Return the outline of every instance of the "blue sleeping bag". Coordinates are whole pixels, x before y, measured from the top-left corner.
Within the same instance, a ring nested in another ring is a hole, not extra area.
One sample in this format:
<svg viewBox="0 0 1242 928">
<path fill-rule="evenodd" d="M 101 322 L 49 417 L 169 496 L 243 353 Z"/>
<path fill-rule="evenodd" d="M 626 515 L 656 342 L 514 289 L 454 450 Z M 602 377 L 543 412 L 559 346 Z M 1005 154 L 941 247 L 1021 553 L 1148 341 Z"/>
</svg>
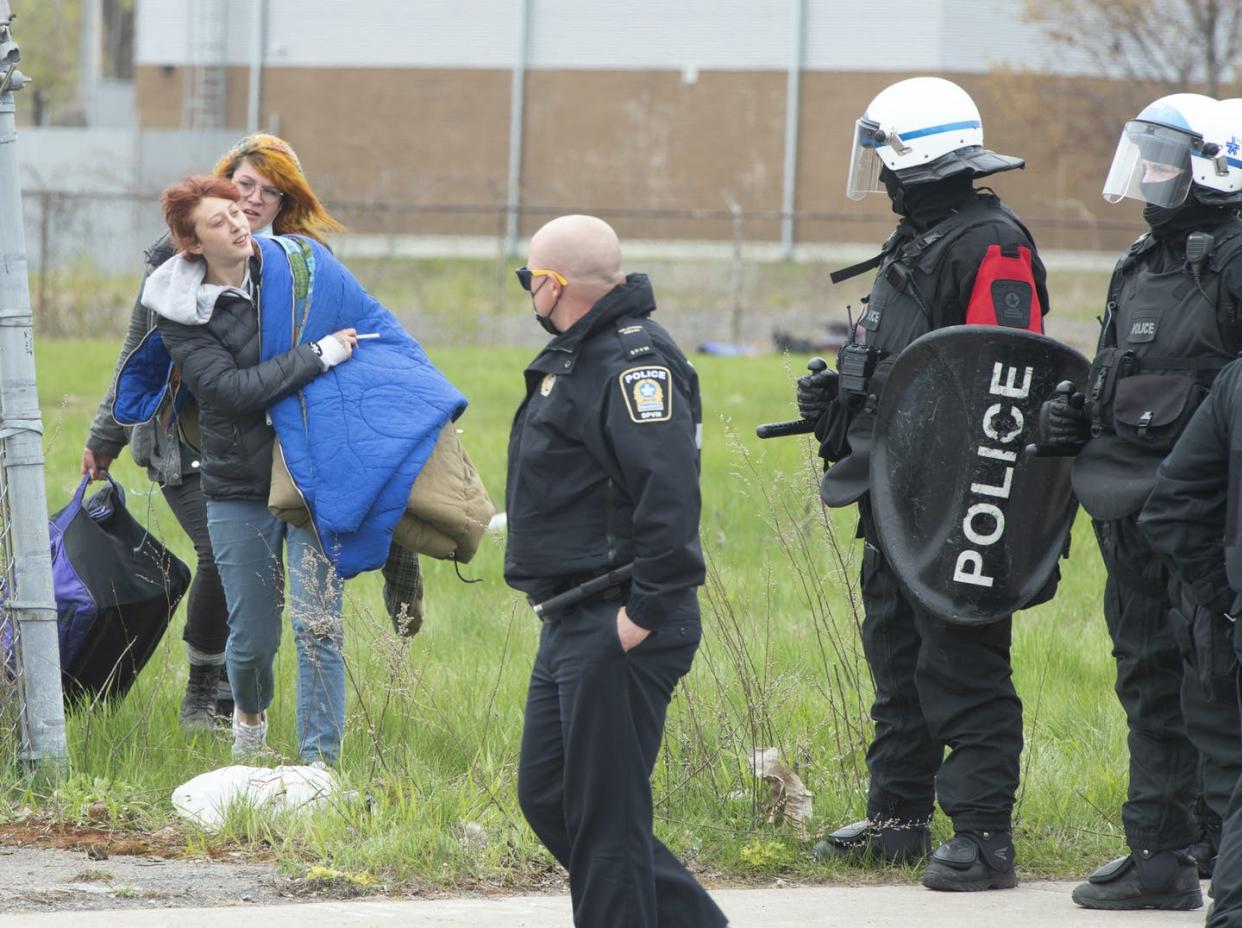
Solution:
<svg viewBox="0 0 1242 928">
<path fill-rule="evenodd" d="M 368 293 L 326 247 L 307 238 L 255 236 L 262 256 L 261 357 L 263 361 L 347 327 L 380 337 L 359 342 L 351 358 L 316 378 L 301 390 L 268 408 L 292 479 L 305 500 L 324 550 L 339 575 L 346 578 L 384 566 L 394 529 L 405 509 L 410 490 L 444 427 L 458 418 L 468 405 L 465 397 L 446 379 L 392 314 Z M 193 399 L 179 380 L 157 329 L 153 329 L 127 358 L 117 376 L 113 415 L 122 426 L 146 422 L 170 401 L 174 415 Z"/>
<path fill-rule="evenodd" d="M 353 327 L 360 333 L 378 333 L 380 338 L 360 341 L 352 357 L 268 409 L 291 476 L 306 501 L 324 550 L 343 578 L 383 566 L 388 554 L 393 530 L 405 510 L 411 488 L 444 427 L 460 416 L 467 406 L 466 399 L 429 360 L 423 350 L 387 309 L 374 299 L 323 245 L 302 237 L 259 237 L 263 260 L 262 360 L 267 360 L 305 342 L 312 342 L 343 328 Z"/>
</svg>

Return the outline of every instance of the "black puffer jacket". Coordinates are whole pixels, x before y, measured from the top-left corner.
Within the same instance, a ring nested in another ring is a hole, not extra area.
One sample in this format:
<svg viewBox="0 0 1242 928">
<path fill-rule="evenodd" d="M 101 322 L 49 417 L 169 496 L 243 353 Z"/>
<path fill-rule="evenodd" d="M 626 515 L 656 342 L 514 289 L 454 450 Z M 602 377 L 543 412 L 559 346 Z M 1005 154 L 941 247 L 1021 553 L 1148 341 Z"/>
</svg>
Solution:
<svg viewBox="0 0 1242 928">
<path fill-rule="evenodd" d="M 200 325 L 183 324 L 161 316 L 157 323 L 165 343 L 185 382 L 198 401 L 203 448 L 202 489 L 208 499 L 268 499 L 274 431 L 267 418 L 266 407 L 300 389 L 323 371 L 323 364 L 309 343 L 261 363 L 260 359 L 260 320 L 262 305 L 260 288 L 253 285 L 254 303 L 235 292 L 225 292 L 217 299 L 210 320 Z M 250 281 L 260 281 L 260 263 L 256 257 L 250 265 Z"/>
</svg>

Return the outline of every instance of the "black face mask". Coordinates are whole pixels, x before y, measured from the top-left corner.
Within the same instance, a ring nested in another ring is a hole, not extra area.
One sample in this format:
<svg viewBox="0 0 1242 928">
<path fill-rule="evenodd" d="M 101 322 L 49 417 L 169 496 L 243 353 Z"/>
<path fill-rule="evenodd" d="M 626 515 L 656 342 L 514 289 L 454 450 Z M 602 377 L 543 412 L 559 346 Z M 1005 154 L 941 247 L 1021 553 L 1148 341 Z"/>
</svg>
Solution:
<svg viewBox="0 0 1242 928">
<path fill-rule="evenodd" d="M 533 313 L 538 324 L 550 335 L 554 336 L 562 334 L 552 321 L 551 317 L 555 310 L 563 293 L 563 291 L 557 297 L 547 315 L 541 315 L 534 308 L 534 300 L 539 289 L 546 285 L 546 281 L 541 283 L 538 287 L 531 291 L 532 309 Z"/>
<path fill-rule="evenodd" d="M 538 324 L 550 335 L 554 336 L 562 334 L 552 321 L 550 317 L 541 315 L 536 311 L 533 312 L 534 316 Z"/>
<path fill-rule="evenodd" d="M 890 199 L 892 211 L 898 215 L 906 216 L 905 189 L 895 174 L 886 167 L 883 167 L 880 172 L 880 178 Z"/>
<path fill-rule="evenodd" d="M 904 187 L 896 174 L 886 167 L 881 169 L 880 177 L 890 198 L 893 212 L 909 220 L 918 228 L 925 229 L 944 218 L 974 196 L 973 177 L 970 173 L 962 173 L 937 181 Z"/>
<path fill-rule="evenodd" d="M 1155 237 L 1161 239 L 1177 239 L 1192 231 L 1211 227 L 1219 223 L 1230 214 L 1229 208 L 1204 204 L 1198 201 L 1193 187 L 1184 202 L 1175 207 L 1160 207 L 1146 204 L 1143 211 L 1143 217 Z"/>
<path fill-rule="evenodd" d="M 1147 203 L 1143 210 L 1143 218 L 1152 230 L 1159 230 L 1165 228 L 1177 218 L 1178 214 L 1184 210 L 1184 204 L 1174 207 L 1165 207 L 1157 206 Z"/>
<path fill-rule="evenodd" d="M 1140 191 L 1147 202 L 1147 208 L 1176 211 L 1192 201 L 1192 194 L 1188 191 L 1182 202 L 1174 206 L 1154 207 L 1152 201 L 1168 201 L 1174 189 L 1184 183 L 1184 178 L 1179 176 L 1169 180 L 1154 182 L 1139 182 Z"/>
</svg>

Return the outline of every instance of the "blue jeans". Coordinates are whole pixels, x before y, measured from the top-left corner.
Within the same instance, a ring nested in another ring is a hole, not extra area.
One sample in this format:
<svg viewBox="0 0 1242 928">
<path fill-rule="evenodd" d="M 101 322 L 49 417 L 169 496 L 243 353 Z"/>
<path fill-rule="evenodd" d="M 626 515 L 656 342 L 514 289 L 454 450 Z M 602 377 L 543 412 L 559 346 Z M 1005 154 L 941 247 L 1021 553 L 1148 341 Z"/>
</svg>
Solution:
<svg viewBox="0 0 1242 928">
<path fill-rule="evenodd" d="M 228 607 L 227 668 L 238 710 L 262 713 L 272 703 L 274 692 L 273 664 L 281 641 L 285 575 L 282 566 L 282 545 L 287 548 L 289 575 L 289 604 L 297 655 L 297 726 L 300 758 L 306 763 L 320 759 L 333 763 L 338 758 L 345 717 L 345 668 L 343 658 L 342 584 L 332 570 L 313 531 L 293 527 L 271 515 L 264 500 L 209 500 L 207 504 L 208 528 Z"/>
</svg>

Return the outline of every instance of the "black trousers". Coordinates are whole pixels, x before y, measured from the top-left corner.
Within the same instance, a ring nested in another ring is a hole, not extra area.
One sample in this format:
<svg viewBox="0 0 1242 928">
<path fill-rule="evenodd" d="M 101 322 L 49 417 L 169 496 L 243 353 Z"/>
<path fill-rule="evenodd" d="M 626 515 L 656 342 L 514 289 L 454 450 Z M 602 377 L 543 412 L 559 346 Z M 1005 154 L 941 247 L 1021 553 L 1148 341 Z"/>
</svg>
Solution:
<svg viewBox="0 0 1242 928">
<path fill-rule="evenodd" d="M 865 613 L 862 627 L 863 649 L 874 679 L 875 697 L 871 710 L 876 732 L 866 757 L 870 776 L 868 819 L 879 824 L 930 820 L 936 798 L 958 832 L 1008 830 L 1018 785 L 1023 741 L 1021 703 L 1013 687 L 1010 660 L 1011 618 L 983 626 L 956 625 L 930 613 L 906 595 L 877 544 L 873 522 L 864 506 L 861 510 L 865 546 L 862 570 L 862 590 Z"/>
<path fill-rule="evenodd" d="M 1242 766 L 1242 721 L 1230 685 L 1221 696 L 1210 697 L 1176 641 L 1171 615 L 1185 610 L 1177 584 L 1145 539 L 1133 516 L 1094 525 L 1108 573 L 1103 608 L 1117 665 L 1116 691 L 1128 721 L 1129 786 L 1121 814 L 1127 842 L 1132 849 L 1164 850 L 1185 847 L 1195 840 L 1200 829 L 1194 811 L 1199 794 L 1207 807 L 1223 818 Z"/>
<path fill-rule="evenodd" d="M 591 928 L 720 927 L 728 921 L 696 880 L 652 833 L 653 814 L 650 777 L 662 741 L 666 710 L 677 681 L 689 671 L 701 634 L 697 613 L 665 624 L 627 654 L 621 648 L 616 629 L 617 600 L 592 602 L 564 614 L 558 621 L 544 625 L 530 681 L 518 775 L 518 798 L 525 816 L 537 836 L 569 873 L 575 925 Z"/>
<path fill-rule="evenodd" d="M 1234 787 L 1223 824 L 1218 855 L 1212 881 L 1214 900 L 1214 908 L 1205 928 L 1242 928 L 1242 779 Z M 1242 630 L 1234 625 L 1233 643 L 1239 660 L 1242 663 Z M 1238 705 L 1242 707 L 1242 666 L 1235 670 L 1235 685 Z M 1232 732 L 1235 742 L 1242 743 L 1242 726 Z"/>
<path fill-rule="evenodd" d="M 223 586 L 215 563 L 207 526 L 206 502 L 201 489 L 201 477 L 196 473 L 186 473 L 180 486 L 161 486 L 162 492 L 175 517 L 193 544 L 197 562 L 187 599 L 186 623 L 182 639 L 197 651 L 210 655 L 223 655 L 228 638 L 227 607 Z"/>
</svg>

